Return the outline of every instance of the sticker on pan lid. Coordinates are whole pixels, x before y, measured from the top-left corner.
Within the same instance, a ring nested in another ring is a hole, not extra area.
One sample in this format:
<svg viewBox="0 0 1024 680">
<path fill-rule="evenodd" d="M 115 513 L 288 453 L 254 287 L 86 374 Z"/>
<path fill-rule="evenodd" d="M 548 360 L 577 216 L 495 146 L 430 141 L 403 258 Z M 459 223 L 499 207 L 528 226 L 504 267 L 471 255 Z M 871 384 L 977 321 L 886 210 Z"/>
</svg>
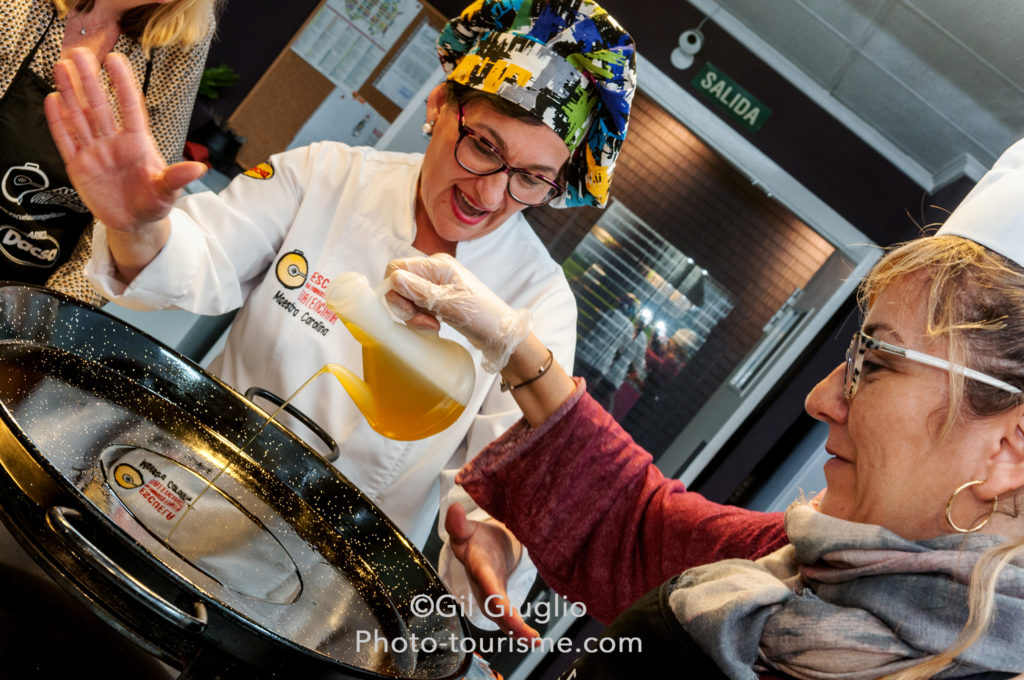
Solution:
<svg viewBox="0 0 1024 680">
<path fill-rule="evenodd" d="M 193 473 L 164 457 L 142 449 L 130 449 L 113 468 L 108 478 L 115 493 L 141 522 L 152 530 L 154 521 L 173 521 L 196 497 L 196 493 L 190 493 L 188 489 L 195 485 L 194 480 L 201 480 L 204 487 L 206 482 Z M 165 538 L 169 537 L 170 531 L 162 532 Z"/>
<path fill-rule="evenodd" d="M 105 450 L 101 456 L 105 478 L 110 488 L 136 521 L 152 535 L 194 566 L 233 591 L 278 604 L 287 604 L 296 600 L 302 589 L 302 583 L 295 562 L 274 535 L 252 514 L 226 495 L 220 488 L 186 467 L 161 454 L 140 447 L 115 445 Z"/>
</svg>

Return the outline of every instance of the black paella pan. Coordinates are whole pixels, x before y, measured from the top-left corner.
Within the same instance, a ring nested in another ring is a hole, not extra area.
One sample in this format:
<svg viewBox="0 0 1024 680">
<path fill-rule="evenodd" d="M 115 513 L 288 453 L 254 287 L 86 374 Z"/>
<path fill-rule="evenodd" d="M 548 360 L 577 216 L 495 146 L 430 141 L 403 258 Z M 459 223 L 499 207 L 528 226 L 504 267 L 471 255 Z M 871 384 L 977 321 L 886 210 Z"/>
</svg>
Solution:
<svg viewBox="0 0 1024 680">
<path fill-rule="evenodd" d="M 97 309 L 51 291 L 29 285 L 0 283 L 0 519 L 47 573 L 116 630 L 182 672 L 181 677 L 352 678 L 415 678 L 444 680 L 461 676 L 470 664 L 461 641 L 469 634 L 465 620 L 456 614 L 417 616 L 411 603 L 417 598 L 439 599 L 448 592 L 426 560 L 378 508 L 321 456 L 240 394 L 146 334 Z"/>
</svg>

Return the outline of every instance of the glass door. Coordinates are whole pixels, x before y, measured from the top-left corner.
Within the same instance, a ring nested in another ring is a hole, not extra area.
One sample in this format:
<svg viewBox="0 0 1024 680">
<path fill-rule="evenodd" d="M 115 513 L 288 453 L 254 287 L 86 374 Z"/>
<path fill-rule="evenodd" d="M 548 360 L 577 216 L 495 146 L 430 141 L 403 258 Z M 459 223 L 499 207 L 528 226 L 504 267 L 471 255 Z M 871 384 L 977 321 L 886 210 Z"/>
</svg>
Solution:
<svg viewBox="0 0 1024 680">
<path fill-rule="evenodd" d="M 867 238 L 744 139 L 641 57 L 642 87 L 634 102 L 629 135 L 616 167 L 611 202 L 605 210 L 532 208 L 526 216 L 565 271 L 578 304 L 576 373 L 586 378 L 590 391 L 653 457 L 664 473 L 690 484 L 765 399 L 769 391 L 848 298 L 879 252 Z M 511 680 L 526 680 L 548 652 L 542 651 L 492 661 Z M 546 622 L 530 622 L 549 640 L 572 634 L 582 623 L 569 614 Z M 541 584 L 533 592 L 534 610 L 557 610 L 557 597 Z"/>
</svg>

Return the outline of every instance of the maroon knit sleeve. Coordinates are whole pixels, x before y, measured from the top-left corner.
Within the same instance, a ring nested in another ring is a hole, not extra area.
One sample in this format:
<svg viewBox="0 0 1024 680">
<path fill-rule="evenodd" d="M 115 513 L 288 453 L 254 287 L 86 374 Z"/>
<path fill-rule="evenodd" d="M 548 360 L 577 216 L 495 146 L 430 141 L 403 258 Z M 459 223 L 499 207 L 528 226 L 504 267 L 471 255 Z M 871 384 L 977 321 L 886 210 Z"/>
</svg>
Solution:
<svg viewBox="0 0 1024 680">
<path fill-rule="evenodd" d="M 586 393 L 580 380 L 575 394 L 537 430 L 520 421 L 463 468 L 457 480 L 483 509 L 504 523 L 522 541 L 546 583 L 568 599 L 584 603 L 593 617 L 606 623 L 652 587 L 692 566 L 727 558 L 757 558 L 786 544 L 781 513 L 760 513 L 714 503 L 686 489 L 680 481 L 665 478 L 647 453 Z"/>
</svg>

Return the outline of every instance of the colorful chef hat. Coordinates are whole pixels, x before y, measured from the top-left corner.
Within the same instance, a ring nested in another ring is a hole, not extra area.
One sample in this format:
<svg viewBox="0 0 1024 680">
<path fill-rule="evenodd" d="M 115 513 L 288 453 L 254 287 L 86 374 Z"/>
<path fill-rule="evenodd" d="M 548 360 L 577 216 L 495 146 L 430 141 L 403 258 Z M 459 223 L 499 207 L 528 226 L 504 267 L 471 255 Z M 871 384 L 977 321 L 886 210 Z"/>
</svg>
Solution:
<svg viewBox="0 0 1024 680">
<path fill-rule="evenodd" d="M 630 107 L 635 88 L 635 52 L 632 38 L 604 9 L 589 0 L 476 0 L 442 29 L 437 41 L 438 54 L 449 80 L 498 96 L 514 103 L 549 126 L 566 143 L 572 153 L 567 176 L 567 192 L 551 203 L 554 207 L 605 206 L 614 165 L 627 130 Z"/>
<path fill-rule="evenodd" d="M 1024 266 L 1024 140 L 1020 140 L 1007 149 L 938 230 L 935 235 L 953 234 L 972 240 Z"/>
</svg>

